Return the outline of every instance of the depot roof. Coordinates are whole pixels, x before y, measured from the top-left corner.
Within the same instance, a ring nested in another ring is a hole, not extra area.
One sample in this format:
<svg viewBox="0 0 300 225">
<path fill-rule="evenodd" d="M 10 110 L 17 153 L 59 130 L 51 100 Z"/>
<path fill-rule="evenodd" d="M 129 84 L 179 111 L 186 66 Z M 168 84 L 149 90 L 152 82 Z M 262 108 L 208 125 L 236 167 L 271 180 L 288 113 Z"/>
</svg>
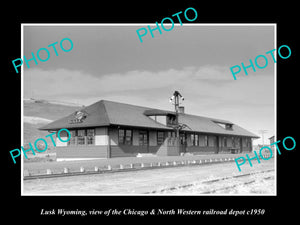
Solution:
<svg viewBox="0 0 300 225">
<path fill-rule="evenodd" d="M 172 130 L 174 129 L 154 120 L 150 116 L 176 115 L 171 111 L 156 109 L 145 107 L 104 100 L 102 100 L 95 103 L 58 120 L 52 122 L 38 129 L 41 130 L 58 130 L 64 128 L 70 129 L 75 128 L 100 127 L 113 125 L 145 128 L 165 130 Z M 187 125 L 183 130 L 187 132 L 196 132 L 243 136 L 252 137 L 258 137 L 258 136 L 229 121 L 181 113 L 179 115 L 179 123 Z M 224 127 L 228 125 L 228 127 Z"/>
</svg>

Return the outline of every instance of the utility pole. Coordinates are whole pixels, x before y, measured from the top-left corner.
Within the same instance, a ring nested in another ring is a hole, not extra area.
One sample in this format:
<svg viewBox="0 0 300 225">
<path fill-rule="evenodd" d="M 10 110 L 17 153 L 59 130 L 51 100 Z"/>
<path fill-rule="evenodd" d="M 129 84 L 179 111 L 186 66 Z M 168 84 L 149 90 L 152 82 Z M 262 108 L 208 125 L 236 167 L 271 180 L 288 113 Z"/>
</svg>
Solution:
<svg viewBox="0 0 300 225">
<path fill-rule="evenodd" d="M 267 133 L 269 131 L 265 130 L 259 130 L 258 132 L 262 134 L 262 146 L 264 146 L 264 133 Z"/>
<path fill-rule="evenodd" d="M 170 99 L 171 104 L 173 102 L 175 103 L 173 103 L 175 107 L 175 114 L 176 118 L 175 119 L 175 123 L 176 137 L 179 138 L 179 131 L 180 129 L 178 117 L 179 111 L 178 113 L 179 109 L 179 98 L 183 101 L 184 99 L 182 95 L 177 91 L 176 90 L 173 94 L 173 95 Z"/>
</svg>

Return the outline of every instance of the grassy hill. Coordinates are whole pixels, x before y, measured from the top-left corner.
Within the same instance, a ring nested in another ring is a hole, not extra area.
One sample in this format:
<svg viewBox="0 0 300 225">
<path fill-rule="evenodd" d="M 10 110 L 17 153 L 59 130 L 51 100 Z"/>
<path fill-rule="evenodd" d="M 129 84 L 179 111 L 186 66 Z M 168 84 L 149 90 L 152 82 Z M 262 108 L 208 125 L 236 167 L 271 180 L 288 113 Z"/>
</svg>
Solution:
<svg viewBox="0 0 300 225">
<path fill-rule="evenodd" d="M 67 115 L 83 107 L 80 106 L 72 106 L 60 104 L 55 104 L 50 102 L 38 100 L 34 101 L 26 101 L 25 99 L 24 104 L 24 116 L 34 116 L 52 120 L 55 120 Z"/>
<path fill-rule="evenodd" d="M 73 106 L 54 103 L 49 102 L 44 100 L 24 100 L 24 146 L 31 141 L 32 145 L 37 138 L 44 138 L 49 132 L 45 131 L 38 130 L 38 128 L 52 121 L 68 115 L 81 108 L 81 106 Z"/>
</svg>

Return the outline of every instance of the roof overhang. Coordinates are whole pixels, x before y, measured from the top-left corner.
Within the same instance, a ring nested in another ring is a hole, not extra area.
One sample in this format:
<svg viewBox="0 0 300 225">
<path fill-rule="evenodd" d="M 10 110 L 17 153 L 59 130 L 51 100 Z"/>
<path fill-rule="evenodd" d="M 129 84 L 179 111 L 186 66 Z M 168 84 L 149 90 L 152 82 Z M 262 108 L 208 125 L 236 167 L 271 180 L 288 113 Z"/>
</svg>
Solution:
<svg viewBox="0 0 300 225">
<path fill-rule="evenodd" d="M 148 109 L 150 110 L 145 110 L 144 113 L 144 115 L 149 116 L 163 116 L 172 115 L 176 115 L 176 113 L 174 112 L 162 110 L 156 109 Z"/>
</svg>

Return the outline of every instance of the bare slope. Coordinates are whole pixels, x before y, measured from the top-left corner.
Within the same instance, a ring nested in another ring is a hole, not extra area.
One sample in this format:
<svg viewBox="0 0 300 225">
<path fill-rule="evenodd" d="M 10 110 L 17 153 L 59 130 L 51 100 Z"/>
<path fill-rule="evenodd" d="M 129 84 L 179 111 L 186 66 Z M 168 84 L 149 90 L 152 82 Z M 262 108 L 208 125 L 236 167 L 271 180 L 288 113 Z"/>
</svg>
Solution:
<svg viewBox="0 0 300 225">
<path fill-rule="evenodd" d="M 38 130 L 38 128 L 54 120 L 58 119 L 67 115 L 81 108 L 81 106 L 74 106 L 66 105 L 59 103 L 53 103 L 43 100 L 24 100 L 24 116 L 23 120 L 24 124 L 24 145 L 28 144 L 29 142 L 33 143 L 38 138 L 42 138 L 46 136 L 44 135 L 50 134 L 46 131 L 42 131 Z"/>
</svg>

